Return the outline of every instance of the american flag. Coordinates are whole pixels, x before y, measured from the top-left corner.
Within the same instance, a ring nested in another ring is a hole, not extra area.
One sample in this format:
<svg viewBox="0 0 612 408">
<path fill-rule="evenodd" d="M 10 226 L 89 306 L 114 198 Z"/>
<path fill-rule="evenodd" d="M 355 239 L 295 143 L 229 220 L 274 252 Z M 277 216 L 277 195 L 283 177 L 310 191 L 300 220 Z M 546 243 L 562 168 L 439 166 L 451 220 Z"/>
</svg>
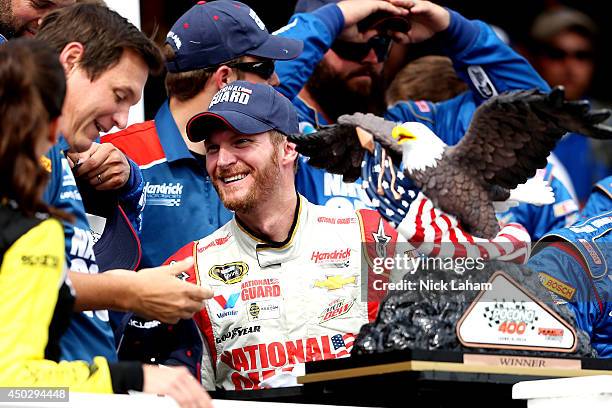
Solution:
<svg viewBox="0 0 612 408">
<path fill-rule="evenodd" d="M 377 143 L 373 154 L 367 153 L 362 163 L 362 185 L 373 205 L 385 219 L 422 254 L 431 257 L 481 257 L 487 260 L 503 260 L 516 263 L 525 263 L 529 257 L 531 238 L 525 228 L 518 224 L 506 224 L 497 236 L 491 240 L 475 237 L 463 230 L 454 216 L 446 214 L 434 207 L 432 202 L 421 192 L 416 187 L 409 178 L 404 177 L 403 172 L 395 168 L 380 144 Z"/>
<path fill-rule="evenodd" d="M 463 230 L 454 216 L 446 214 L 434 207 L 432 202 L 421 191 L 411 205 L 407 215 L 397 227 L 398 231 L 421 253 L 431 257 L 481 257 L 487 260 L 503 260 L 518 263 L 525 263 L 529 256 L 531 239 L 527 231 L 521 225 L 512 223 L 505 225 L 497 236 L 490 240 L 475 237 Z"/>
<path fill-rule="evenodd" d="M 332 344 L 334 351 L 341 350 L 335 355 L 338 357 L 348 356 L 353 346 L 355 339 L 354 334 L 350 333 L 344 334 L 337 334 L 331 337 Z"/>
</svg>

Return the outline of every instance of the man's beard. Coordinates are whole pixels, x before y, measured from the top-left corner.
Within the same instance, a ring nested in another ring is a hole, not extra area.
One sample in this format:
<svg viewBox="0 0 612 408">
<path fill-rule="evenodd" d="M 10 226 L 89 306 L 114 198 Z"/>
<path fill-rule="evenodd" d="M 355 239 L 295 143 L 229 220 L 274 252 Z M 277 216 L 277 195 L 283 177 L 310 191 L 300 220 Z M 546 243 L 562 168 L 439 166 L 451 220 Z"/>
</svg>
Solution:
<svg viewBox="0 0 612 408">
<path fill-rule="evenodd" d="M 0 0 L 0 34 L 8 39 L 14 37 L 16 33 L 15 20 L 14 22 L 12 9 L 11 0 Z"/>
<path fill-rule="evenodd" d="M 306 87 L 315 100 L 321 107 L 326 116 L 335 121 L 340 116 L 344 114 L 351 114 L 357 112 L 380 114 L 385 111 L 384 94 L 384 83 L 381 75 L 375 71 L 373 66 L 365 66 L 343 78 L 331 69 L 325 61 L 321 61 L 317 66 L 308 81 Z M 367 89 L 351 90 L 347 81 L 354 77 L 370 74 L 371 84 Z"/>
<path fill-rule="evenodd" d="M 218 172 L 213 178 L 213 184 L 221 200 L 226 208 L 237 213 L 248 213 L 259 203 L 264 202 L 278 186 L 280 177 L 280 170 L 277 155 L 277 149 L 275 148 L 272 153 L 265 168 L 260 171 L 251 172 L 245 167 L 238 170 L 234 167 L 230 171 Z M 225 195 L 223 190 L 219 188 L 219 184 L 224 182 L 219 179 L 231 174 L 236 174 L 244 171 L 249 171 L 249 175 L 254 178 L 254 182 L 245 196 L 231 199 Z"/>
</svg>

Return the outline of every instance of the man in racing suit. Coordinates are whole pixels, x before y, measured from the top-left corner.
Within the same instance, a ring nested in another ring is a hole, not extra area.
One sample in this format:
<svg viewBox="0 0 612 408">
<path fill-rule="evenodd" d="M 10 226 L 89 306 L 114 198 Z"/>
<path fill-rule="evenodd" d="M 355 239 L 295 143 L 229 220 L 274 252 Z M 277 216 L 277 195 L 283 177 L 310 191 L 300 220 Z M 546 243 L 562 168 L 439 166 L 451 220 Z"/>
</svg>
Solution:
<svg viewBox="0 0 612 408">
<path fill-rule="evenodd" d="M 207 169 L 224 205 L 236 214 L 231 221 L 209 236 L 189 244 L 168 259 L 167 264 L 194 255 L 194 267 L 181 277 L 195 284 L 212 287 L 215 295 L 195 317 L 208 349 L 202 368 L 202 381 L 208 388 L 247 389 L 288 384 L 279 380 L 284 374 L 299 375 L 304 362 L 348 356 L 355 336 L 362 325 L 375 317 L 378 302 L 385 293 L 385 283 L 397 280 L 402 267 L 377 264 L 377 259 L 393 258 L 396 253 L 413 250 L 377 212 L 369 209 L 349 210 L 314 205 L 296 193 L 294 175 L 297 152 L 283 136 L 298 131 L 297 116 L 290 102 L 267 85 L 236 81 L 220 90 L 213 98 L 208 111 L 195 116 L 187 123 L 187 135 L 194 142 L 205 140 L 207 154 Z M 512 246 L 506 254 L 513 260 L 523 248 Z"/>
<path fill-rule="evenodd" d="M 546 235 L 534 247 L 533 254 L 527 265 L 540 273 L 540 281 L 550 291 L 553 301 L 573 311 L 576 317 L 577 325 L 591 336 L 591 344 L 601 358 L 612 358 L 612 282 L 610 268 L 612 264 L 612 177 L 608 177 L 597 184 L 588 202 L 580 222 L 570 227 L 553 231 Z"/>
<path fill-rule="evenodd" d="M 207 169 L 225 206 L 236 212 L 231 221 L 214 233 L 179 250 L 168 262 L 194 255 L 196 260 L 186 280 L 213 288 L 215 295 L 194 318 L 204 337 L 210 359 L 202 366 L 202 380 L 208 390 L 217 387 L 237 390 L 259 388 L 265 379 L 268 385 L 281 374 L 297 375 L 304 362 L 348 356 L 360 327 L 374 317 L 377 306 L 375 295 L 366 297 L 362 268 L 368 262 L 362 262 L 362 242 L 371 242 L 379 257 L 393 254 L 397 234 L 374 210 L 349 211 L 313 205 L 295 192 L 294 167 L 298 154 L 283 136 L 298 131 L 297 116 L 289 100 L 266 85 L 237 81 L 222 89 L 213 97 L 209 111 L 195 116 L 187 124 L 187 134 L 192 141 L 205 140 L 207 152 Z M 379 279 L 387 279 L 383 272 Z"/>
<path fill-rule="evenodd" d="M 455 11 L 444 9 L 432 3 L 416 0 L 410 13 L 419 14 L 419 28 L 429 28 L 443 46 L 443 52 L 450 57 L 459 76 L 470 86 L 471 90 L 447 101 L 436 103 L 425 101 L 402 101 L 388 108 L 384 118 L 398 122 L 417 121 L 429 126 L 446 144 L 455 145 L 465 133 L 476 108 L 486 99 L 508 90 L 536 88 L 548 92 L 548 86 L 526 60 L 501 41 L 488 25 L 480 21 L 466 19 Z M 301 0 L 295 10 L 310 12 L 294 14 L 287 26 L 278 30 L 277 35 L 304 41 L 304 50 L 297 59 L 276 64 L 281 84 L 277 89 L 292 101 L 298 112 L 300 131 L 307 133 L 336 120 L 315 106 L 303 89 L 308 90 L 308 81 L 320 61 L 337 60 L 347 64 L 356 64 L 335 54 L 333 45 L 340 33 L 345 37 L 342 15 L 336 4 L 319 5 L 334 1 L 312 2 Z M 553 188 L 556 202 L 552 205 L 541 207 L 523 204 L 499 216 L 503 224 L 520 223 L 525 226 L 534 240 L 554 228 L 562 227 L 574 221 L 578 207 L 572 195 L 573 188 L 561 166 L 551 162 L 545 170 L 538 173 L 537 177 L 543 177 Z M 297 190 L 314 203 L 336 207 L 375 208 L 384 199 L 375 193 L 377 185 L 367 194 L 361 189 L 370 186 L 367 178 L 378 179 L 370 170 L 354 183 L 342 183 L 342 176 L 330 174 L 305 164 L 307 158 L 303 158 L 296 176 Z M 411 182 L 399 180 L 401 199 L 410 204 L 418 194 Z M 362 69 L 381 70 L 383 61 L 375 59 L 373 49 L 359 64 Z M 366 154 L 368 169 L 375 169 L 382 165 L 380 159 Z M 387 215 L 383 210 L 383 215 L 397 226 L 401 221 L 401 214 Z M 390 194 L 391 179 L 385 176 L 385 194 Z"/>
</svg>

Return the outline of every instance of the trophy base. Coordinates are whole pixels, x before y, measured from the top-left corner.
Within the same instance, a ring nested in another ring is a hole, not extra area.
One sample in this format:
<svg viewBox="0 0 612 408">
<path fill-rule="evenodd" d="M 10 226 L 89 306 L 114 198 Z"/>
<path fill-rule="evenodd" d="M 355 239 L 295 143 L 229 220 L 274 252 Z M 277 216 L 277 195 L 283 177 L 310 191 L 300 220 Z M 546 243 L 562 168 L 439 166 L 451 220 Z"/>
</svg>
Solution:
<svg viewBox="0 0 612 408">
<path fill-rule="evenodd" d="M 612 361 L 589 358 L 553 358 L 538 356 L 504 354 L 463 352 L 411 350 L 366 355 L 352 356 L 346 359 L 319 361 L 306 364 L 306 375 L 299 378 L 298 382 L 303 384 L 401 372 L 415 372 L 422 373 L 429 378 L 444 377 L 443 372 L 457 378 L 472 378 L 474 373 L 479 377 L 495 376 L 497 382 L 515 383 L 529 378 L 536 379 L 612 374 Z"/>
<path fill-rule="evenodd" d="M 376 354 L 355 356 L 343 359 L 306 363 L 306 375 L 298 378 L 298 382 L 304 385 L 304 396 L 318 396 L 329 404 L 380 407 L 426 406 L 455 408 L 463 403 L 470 408 L 511 407 L 527 407 L 525 400 L 513 400 L 512 388 L 517 382 L 551 378 L 602 375 L 612 375 L 612 361 L 588 358 L 556 358 L 509 354 L 507 350 L 503 354 L 447 351 L 407 350 Z"/>
<path fill-rule="evenodd" d="M 578 358 L 529 356 L 524 353 L 513 355 L 506 350 L 503 354 L 451 351 L 405 350 L 306 363 L 306 374 L 297 380 L 302 386 L 295 387 L 241 391 L 217 391 L 211 393 L 212 398 L 250 401 L 344 405 L 368 407 L 391 407 L 422 406 L 442 408 L 454 408 L 464 405 L 470 408 L 510 407 L 525 408 L 528 403 L 524 400 L 513 399 L 512 387 L 515 383 L 531 380 L 606 374 L 612 375 L 612 361 L 588 358 Z"/>
</svg>

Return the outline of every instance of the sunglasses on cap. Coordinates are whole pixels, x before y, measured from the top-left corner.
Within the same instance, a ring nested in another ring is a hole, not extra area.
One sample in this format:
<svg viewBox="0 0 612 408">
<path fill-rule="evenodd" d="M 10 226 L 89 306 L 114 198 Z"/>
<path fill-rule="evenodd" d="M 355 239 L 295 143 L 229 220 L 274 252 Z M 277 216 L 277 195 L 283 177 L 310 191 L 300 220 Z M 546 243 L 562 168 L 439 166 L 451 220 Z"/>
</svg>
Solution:
<svg viewBox="0 0 612 408">
<path fill-rule="evenodd" d="M 562 49 L 554 47 L 544 47 L 543 51 L 545 56 L 551 59 L 558 60 L 564 60 L 568 58 L 571 58 L 583 61 L 593 60 L 594 56 L 593 51 L 589 50 L 581 50 L 569 51 Z"/>
<path fill-rule="evenodd" d="M 346 60 L 357 62 L 361 62 L 373 49 L 377 57 L 378 62 L 382 62 L 385 61 L 388 55 L 389 47 L 391 41 L 391 37 L 381 36 L 372 37 L 368 42 L 363 43 L 351 42 L 337 40 L 332 44 L 331 49 L 340 57 Z"/>
<path fill-rule="evenodd" d="M 257 75 L 263 79 L 267 80 L 271 78 L 275 71 L 275 65 L 274 60 L 267 59 L 267 60 L 258 61 L 250 62 L 237 62 L 235 63 L 223 64 L 229 67 L 236 68 L 244 72 L 249 72 Z"/>
</svg>

